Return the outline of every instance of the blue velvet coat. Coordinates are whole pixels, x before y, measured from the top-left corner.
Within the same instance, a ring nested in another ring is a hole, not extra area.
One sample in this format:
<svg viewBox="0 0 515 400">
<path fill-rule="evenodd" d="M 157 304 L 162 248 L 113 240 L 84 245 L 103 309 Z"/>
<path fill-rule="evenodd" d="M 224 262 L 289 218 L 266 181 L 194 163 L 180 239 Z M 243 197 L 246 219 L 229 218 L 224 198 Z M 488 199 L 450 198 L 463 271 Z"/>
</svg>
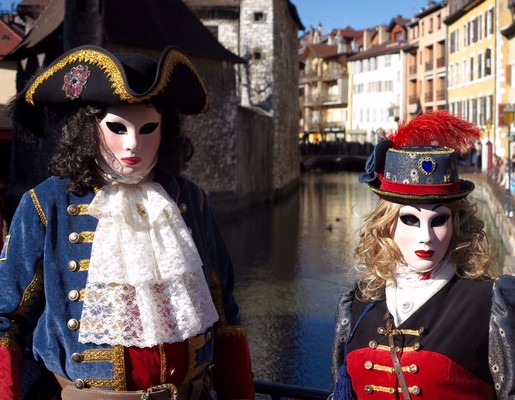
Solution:
<svg viewBox="0 0 515 400">
<path fill-rule="evenodd" d="M 24 194 L 12 222 L 0 259 L 0 345 L 23 351 L 26 338 L 33 337 L 32 350 L 34 357 L 52 372 L 73 381 L 77 380 L 100 387 L 124 390 L 124 351 L 122 346 L 101 346 L 78 343 L 78 332 L 82 309 L 82 297 L 86 282 L 88 265 L 97 219 L 87 214 L 87 207 L 94 197 L 93 191 L 78 196 L 66 190 L 67 180 L 53 177 Z M 185 221 L 190 230 L 203 262 L 206 279 L 211 290 L 214 302 L 221 317 L 220 326 L 239 329 L 240 319 L 238 307 L 232 295 L 233 283 L 232 265 L 214 219 L 209 203 L 203 190 L 184 178 L 172 178 L 160 183 L 177 203 Z M 215 332 L 207 331 L 201 341 L 196 340 L 194 345 L 188 347 L 194 350 L 188 372 L 194 373 L 204 366 L 211 365 L 213 358 L 213 338 L 220 330 L 218 326 Z"/>
</svg>

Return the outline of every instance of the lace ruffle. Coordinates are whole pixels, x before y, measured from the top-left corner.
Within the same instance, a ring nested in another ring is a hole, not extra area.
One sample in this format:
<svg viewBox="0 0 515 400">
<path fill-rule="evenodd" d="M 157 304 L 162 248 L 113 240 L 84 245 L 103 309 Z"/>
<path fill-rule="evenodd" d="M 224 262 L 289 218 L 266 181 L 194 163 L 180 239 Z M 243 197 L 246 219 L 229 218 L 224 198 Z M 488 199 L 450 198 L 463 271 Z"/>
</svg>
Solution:
<svg viewBox="0 0 515 400">
<path fill-rule="evenodd" d="M 157 182 L 146 182 L 136 185 L 106 185 L 97 194 L 89 207 L 89 213 L 99 219 L 92 250 L 82 313 L 79 342 L 86 343 L 147 347 L 166 342 L 170 343 L 180 341 L 203 332 L 215 322 L 218 318 L 202 269 L 202 263 L 194 242 L 176 204 Z"/>
</svg>

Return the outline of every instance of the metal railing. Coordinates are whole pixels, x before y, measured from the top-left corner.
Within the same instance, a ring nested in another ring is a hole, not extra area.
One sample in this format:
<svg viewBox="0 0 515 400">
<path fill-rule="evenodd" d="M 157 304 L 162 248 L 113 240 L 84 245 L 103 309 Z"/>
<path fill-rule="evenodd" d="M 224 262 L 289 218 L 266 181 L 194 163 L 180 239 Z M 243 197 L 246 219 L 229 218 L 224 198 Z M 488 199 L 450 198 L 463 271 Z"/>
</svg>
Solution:
<svg viewBox="0 0 515 400">
<path fill-rule="evenodd" d="M 332 391 L 320 389 L 287 384 L 283 384 L 265 381 L 255 380 L 254 382 L 254 386 L 256 394 L 271 396 L 271 400 L 286 399 L 315 400 L 326 400 Z"/>
</svg>

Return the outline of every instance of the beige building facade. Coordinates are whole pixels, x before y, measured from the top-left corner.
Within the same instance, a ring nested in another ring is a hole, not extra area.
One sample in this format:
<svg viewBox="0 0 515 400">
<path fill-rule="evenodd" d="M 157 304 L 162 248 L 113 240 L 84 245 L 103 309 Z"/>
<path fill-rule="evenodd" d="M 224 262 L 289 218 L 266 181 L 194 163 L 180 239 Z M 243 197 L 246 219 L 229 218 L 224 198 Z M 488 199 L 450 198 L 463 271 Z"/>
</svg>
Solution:
<svg viewBox="0 0 515 400">
<path fill-rule="evenodd" d="M 444 109 L 447 105 L 447 95 L 446 32 L 446 26 L 443 21 L 447 18 L 448 9 L 444 3 L 433 3 L 416 15 L 408 25 L 408 43 L 404 50 L 406 54 L 407 90 L 405 115 L 409 121 L 421 112 Z"/>
</svg>

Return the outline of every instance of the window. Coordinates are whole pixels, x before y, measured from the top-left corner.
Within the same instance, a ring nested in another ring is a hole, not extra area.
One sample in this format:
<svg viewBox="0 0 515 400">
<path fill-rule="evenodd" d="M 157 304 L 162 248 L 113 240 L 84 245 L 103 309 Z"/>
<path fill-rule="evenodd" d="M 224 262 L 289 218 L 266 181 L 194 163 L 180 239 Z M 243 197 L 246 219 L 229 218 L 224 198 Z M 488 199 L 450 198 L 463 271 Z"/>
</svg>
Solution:
<svg viewBox="0 0 515 400">
<path fill-rule="evenodd" d="M 491 75 L 491 50 L 492 49 L 488 48 L 485 53 L 485 76 L 487 76 Z"/>
<path fill-rule="evenodd" d="M 482 67 L 483 61 L 483 56 L 480 52 L 480 54 L 478 54 L 478 60 L 477 64 L 478 72 L 478 79 L 481 79 L 482 77 L 483 71 Z"/>
<path fill-rule="evenodd" d="M 254 22 L 264 22 L 265 20 L 265 16 L 263 12 L 254 12 Z"/>
<path fill-rule="evenodd" d="M 391 55 L 386 55 L 385 58 L 385 66 L 387 67 L 391 66 Z"/>
<path fill-rule="evenodd" d="M 485 32 L 485 36 L 493 34 L 493 9 L 491 9 L 487 12 L 486 19 Z"/>
<path fill-rule="evenodd" d="M 473 81 L 474 79 L 474 58 L 472 57 L 470 57 L 470 81 Z"/>
<path fill-rule="evenodd" d="M 479 122 L 477 106 L 477 99 L 473 98 L 475 99 L 471 99 L 471 122 L 478 124 Z"/>
<path fill-rule="evenodd" d="M 493 95 L 488 95 L 486 103 L 486 116 L 487 120 L 493 121 Z"/>
<path fill-rule="evenodd" d="M 218 38 L 218 26 L 214 25 L 215 26 L 206 26 L 208 29 L 213 35 L 217 40 Z"/>
</svg>

